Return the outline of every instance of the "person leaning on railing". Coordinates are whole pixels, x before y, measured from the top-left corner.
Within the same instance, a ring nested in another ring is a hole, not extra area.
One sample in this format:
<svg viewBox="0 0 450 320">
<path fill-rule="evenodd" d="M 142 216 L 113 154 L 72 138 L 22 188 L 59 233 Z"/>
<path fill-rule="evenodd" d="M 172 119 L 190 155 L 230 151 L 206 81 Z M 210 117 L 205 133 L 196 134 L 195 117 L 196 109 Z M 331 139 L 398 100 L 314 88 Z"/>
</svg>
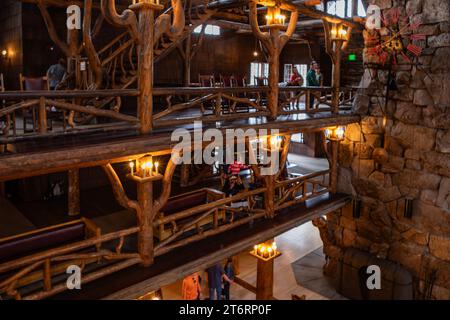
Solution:
<svg viewBox="0 0 450 320">
<path fill-rule="evenodd" d="M 310 65 L 310 69 L 307 73 L 306 80 L 306 85 L 315 87 L 316 86 L 320 86 L 320 80 L 317 75 L 317 70 L 320 70 L 319 67 L 318 63 L 316 61 L 312 61 Z M 310 104 L 309 106 L 311 110 L 314 106 L 314 96 L 310 94 Z"/>
</svg>

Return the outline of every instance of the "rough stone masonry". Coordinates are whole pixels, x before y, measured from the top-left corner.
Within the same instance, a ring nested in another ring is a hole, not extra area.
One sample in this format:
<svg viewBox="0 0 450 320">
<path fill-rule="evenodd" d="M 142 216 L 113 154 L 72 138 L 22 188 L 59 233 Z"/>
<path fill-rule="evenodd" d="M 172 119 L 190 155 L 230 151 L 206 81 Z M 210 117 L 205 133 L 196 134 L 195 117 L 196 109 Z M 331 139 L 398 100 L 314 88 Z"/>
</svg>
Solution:
<svg viewBox="0 0 450 320">
<path fill-rule="evenodd" d="M 388 71 L 380 66 L 365 64 L 364 74 L 353 107 L 354 112 L 361 115 L 361 123 L 347 126 L 345 140 L 339 146 L 339 191 L 353 195 L 362 200 L 361 216 L 353 219 L 351 206 L 327 216 L 325 232 L 321 232 L 328 261 L 324 268 L 326 273 L 333 274 L 345 248 L 352 247 L 369 252 L 378 257 L 399 263 L 413 274 L 417 281 L 415 298 L 450 299 L 450 113 L 450 0 L 373 0 L 369 3 L 378 5 L 383 11 L 397 6 L 403 14 L 408 13 L 409 18 L 419 18 L 422 24 L 413 32 L 424 34 L 427 38 L 420 43 L 423 51 L 419 58 L 420 67 L 404 59 L 399 59 L 395 77 L 397 89 L 390 92 L 386 102 L 386 91 L 388 79 Z M 412 218 L 404 217 L 405 198 L 413 198 L 413 209 Z M 364 63 L 373 62 L 368 55 L 363 54 Z M 364 54 L 370 44 L 366 38 Z M 425 297 L 427 290 L 432 294 Z"/>
</svg>

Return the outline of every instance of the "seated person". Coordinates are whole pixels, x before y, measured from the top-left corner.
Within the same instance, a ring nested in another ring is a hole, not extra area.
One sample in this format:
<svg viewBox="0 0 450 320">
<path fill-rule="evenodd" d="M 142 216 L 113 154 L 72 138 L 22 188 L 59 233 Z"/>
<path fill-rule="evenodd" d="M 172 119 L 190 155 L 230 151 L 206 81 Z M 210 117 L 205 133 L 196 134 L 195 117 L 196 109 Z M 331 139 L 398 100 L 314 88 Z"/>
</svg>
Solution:
<svg viewBox="0 0 450 320">
<path fill-rule="evenodd" d="M 303 84 L 303 79 L 296 67 L 294 67 L 293 70 L 293 74 L 292 74 L 290 79 L 288 83 L 288 85 L 293 86 L 302 86 Z"/>
<path fill-rule="evenodd" d="M 231 175 L 225 182 L 224 186 L 222 191 L 228 196 L 233 196 L 245 189 L 242 180 L 239 175 Z"/>
</svg>

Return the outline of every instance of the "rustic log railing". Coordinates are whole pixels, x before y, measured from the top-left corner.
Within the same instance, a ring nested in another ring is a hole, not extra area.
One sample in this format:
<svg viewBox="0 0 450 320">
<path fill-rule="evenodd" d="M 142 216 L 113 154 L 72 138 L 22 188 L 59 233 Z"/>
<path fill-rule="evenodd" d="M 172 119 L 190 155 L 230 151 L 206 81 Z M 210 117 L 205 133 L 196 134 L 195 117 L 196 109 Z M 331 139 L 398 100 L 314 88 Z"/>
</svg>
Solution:
<svg viewBox="0 0 450 320">
<path fill-rule="evenodd" d="M 143 259 L 135 246 L 124 248 L 125 238 L 138 236 L 141 228 L 136 226 L 40 252 L 25 257 L 0 264 L 0 275 L 8 275 L 0 280 L 0 295 L 14 299 L 42 299 L 61 292 L 67 289 L 66 281 L 67 277 L 66 271 L 68 266 L 73 265 L 81 266 L 83 284 L 136 264 L 143 264 Z M 169 231 L 169 235 L 152 244 L 154 257 L 158 257 L 168 252 L 195 242 L 233 229 L 239 226 L 261 219 L 270 219 L 274 216 L 267 216 L 264 198 L 267 194 L 267 187 L 262 187 L 254 190 L 244 191 L 236 195 L 225 198 L 212 198 L 211 202 L 180 211 L 166 216 L 157 214 L 151 224 L 154 229 L 163 228 Z M 275 192 L 274 204 L 275 216 L 282 214 L 284 209 L 329 192 L 329 170 L 326 170 L 275 182 L 274 188 Z M 34 291 L 28 292 L 29 285 L 39 283 L 41 288 Z"/>
<path fill-rule="evenodd" d="M 315 172 L 310 174 L 277 182 L 275 189 L 276 198 L 275 201 L 275 210 L 279 210 L 304 202 L 308 199 L 316 197 L 325 193 L 329 192 L 329 170 L 325 170 L 323 171 Z"/>
<path fill-rule="evenodd" d="M 153 226 L 157 228 L 168 226 L 172 229 L 172 233 L 168 238 L 163 240 L 154 247 L 156 257 L 181 246 L 215 235 L 260 218 L 265 217 L 265 210 L 262 208 L 256 208 L 256 203 L 255 196 L 261 196 L 265 193 L 265 188 L 259 188 L 251 191 L 245 191 L 233 196 L 215 201 L 178 212 L 165 217 L 155 219 Z M 209 219 L 213 222 L 209 229 L 204 225 L 199 222 Z M 182 237 L 187 231 L 193 229 L 194 234 L 187 237 Z"/>
<path fill-rule="evenodd" d="M 66 277 L 60 277 L 64 274 L 68 276 L 66 272 L 67 268 L 72 265 L 80 266 L 82 273 L 82 278 L 83 284 L 105 276 L 141 262 L 138 252 L 123 252 L 123 247 L 125 239 L 138 233 L 140 228 L 134 227 L 118 231 L 59 247 L 51 249 L 28 256 L 0 264 L 0 274 L 9 274 L 7 277 L 0 280 L 0 294 L 4 294 L 8 297 L 15 299 L 42 299 L 58 293 L 67 290 Z M 39 282 L 43 283 L 42 289 L 27 293 L 23 297 L 20 289 Z M 101 247 L 104 245 L 115 241 L 114 250 Z M 95 263 L 95 267 L 90 270 L 85 266 Z M 86 251 L 89 247 L 94 249 Z"/>
<path fill-rule="evenodd" d="M 308 87 L 288 86 L 286 87 L 280 87 L 279 105 L 280 109 L 280 114 L 306 113 L 317 112 L 332 111 L 333 107 L 332 102 L 333 87 Z M 354 98 L 354 93 L 355 89 L 351 88 L 344 88 L 340 88 L 339 109 L 345 109 L 350 106 Z M 312 104 L 310 99 L 314 99 Z"/>
<path fill-rule="evenodd" d="M 182 88 L 154 88 L 154 94 L 155 98 L 161 97 L 161 103 L 165 105 L 162 110 L 154 115 L 154 127 L 160 127 L 191 123 L 194 121 L 199 120 L 206 122 L 211 122 L 270 115 L 267 108 L 266 98 L 269 87 L 263 87 L 207 88 L 193 88 L 186 87 Z"/>
<path fill-rule="evenodd" d="M 74 90 L 48 91 L 6 92 L 1 92 L 0 100 L 6 101 L 6 106 L 0 109 L 0 121 L 1 129 L 4 138 L 41 134 L 53 134 L 64 133 L 74 129 L 78 131 L 94 127 L 82 125 L 84 119 L 80 116 L 94 118 L 106 118 L 115 122 L 98 125 L 101 127 L 107 127 L 113 125 L 122 125 L 133 126 L 138 125 L 139 120 L 136 116 L 120 113 L 118 108 L 111 110 L 103 109 L 98 106 L 89 104 L 94 100 L 99 99 L 110 99 L 112 101 L 120 97 L 131 96 L 137 96 L 140 91 L 132 89 L 121 90 L 103 90 L 81 91 Z M 20 122 L 24 123 L 31 118 L 32 125 L 30 132 L 25 132 L 25 125 L 19 129 Z M 51 122 L 60 123 L 60 125 L 51 125 Z M 77 113 L 79 116 L 75 117 Z"/>
<path fill-rule="evenodd" d="M 48 134 L 54 135 L 85 131 L 95 129 L 130 129 L 134 130 L 142 125 L 142 120 L 139 115 L 132 115 L 121 113 L 122 97 L 139 97 L 139 89 L 107 89 L 108 90 L 69 90 L 47 91 L 12 91 L 0 92 L 0 101 L 6 101 L 6 106 L 0 109 L 0 131 L 3 135 L 2 141 L 6 143 L 13 142 L 15 138 L 24 136 L 32 138 L 37 135 Z M 216 87 L 212 88 L 198 87 L 153 88 L 153 95 L 155 102 L 155 113 L 153 117 L 153 127 L 160 128 L 186 124 L 196 121 L 211 122 L 269 116 L 267 97 L 270 87 L 247 86 L 249 87 Z M 280 87 L 279 114 L 311 113 L 331 110 L 331 87 Z M 343 110 L 348 109 L 354 97 L 354 88 L 341 88 L 339 107 Z M 26 121 L 32 122 L 31 129 L 26 132 L 20 125 Z M 105 118 L 110 120 L 103 123 L 92 121 L 97 118 Z M 122 86 L 125 88 L 129 86 L 136 80 L 134 75 L 129 82 Z M 309 100 L 314 96 L 314 108 L 310 108 Z"/>
</svg>

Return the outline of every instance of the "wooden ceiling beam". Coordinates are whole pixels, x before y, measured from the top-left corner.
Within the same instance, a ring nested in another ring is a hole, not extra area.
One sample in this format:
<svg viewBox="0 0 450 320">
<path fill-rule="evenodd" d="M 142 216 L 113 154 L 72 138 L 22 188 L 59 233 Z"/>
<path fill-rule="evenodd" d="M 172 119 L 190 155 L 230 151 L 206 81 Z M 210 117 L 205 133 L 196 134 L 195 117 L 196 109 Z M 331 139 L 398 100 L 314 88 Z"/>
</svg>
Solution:
<svg viewBox="0 0 450 320">
<path fill-rule="evenodd" d="M 253 33 L 250 25 L 242 23 L 224 20 L 211 20 L 209 23 L 213 24 L 225 29 L 235 30 L 237 32 L 242 33 L 246 33 L 250 34 Z M 307 42 L 303 36 L 299 34 L 293 34 L 291 38 L 291 40 L 302 41 Z"/>
</svg>

